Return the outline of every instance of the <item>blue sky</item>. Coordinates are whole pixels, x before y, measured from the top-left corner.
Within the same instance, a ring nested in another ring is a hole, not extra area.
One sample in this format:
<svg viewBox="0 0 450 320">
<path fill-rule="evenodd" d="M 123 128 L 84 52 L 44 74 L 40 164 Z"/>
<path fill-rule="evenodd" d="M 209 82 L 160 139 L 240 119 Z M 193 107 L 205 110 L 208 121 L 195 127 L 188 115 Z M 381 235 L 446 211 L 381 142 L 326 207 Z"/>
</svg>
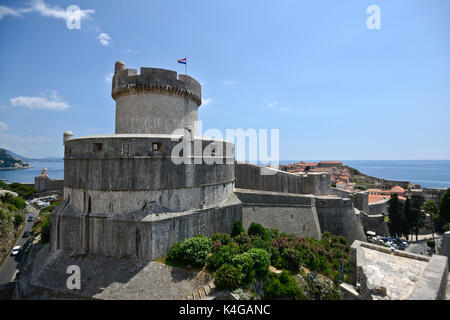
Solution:
<svg viewBox="0 0 450 320">
<path fill-rule="evenodd" d="M 123 60 L 129 68 L 152 67 L 172 69 L 184 74 L 184 66 L 176 62 L 185 55 L 188 59 L 188 73 L 202 83 L 204 103 L 198 111 L 204 128 L 233 129 L 280 129 L 280 159 L 356 160 L 361 159 L 450 159 L 450 0 L 377 1 L 373 0 L 321 1 L 233 1 L 169 1 L 74 1 L 0 1 L 0 146 L 30 157 L 62 156 L 62 133 L 69 128 L 77 136 L 114 132 L 115 103 L 111 96 L 110 76 L 116 60 Z M 84 12 L 80 30 L 69 30 L 64 19 L 64 9 L 73 4 L 78 5 Z M 381 30 L 369 30 L 366 26 L 368 5 L 378 5 L 381 11 Z"/>
</svg>

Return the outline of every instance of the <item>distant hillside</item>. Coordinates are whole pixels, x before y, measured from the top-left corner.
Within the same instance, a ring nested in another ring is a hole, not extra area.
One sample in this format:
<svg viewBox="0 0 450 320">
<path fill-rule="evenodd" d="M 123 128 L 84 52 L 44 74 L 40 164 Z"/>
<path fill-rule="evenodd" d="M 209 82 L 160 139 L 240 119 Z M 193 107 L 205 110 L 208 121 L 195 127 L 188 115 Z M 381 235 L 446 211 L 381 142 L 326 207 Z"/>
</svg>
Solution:
<svg viewBox="0 0 450 320">
<path fill-rule="evenodd" d="M 55 162 L 63 161 L 63 159 L 59 157 L 54 157 L 54 156 L 43 158 L 28 158 L 21 155 L 15 153 L 9 150 L 0 148 L 0 150 L 3 150 L 14 158 L 17 159 L 21 160 L 25 162 L 36 161 Z"/>
<path fill-rule="evenodd" d="M 11 155 L 7 150 L 0 148 L 0 169 L 16 169 L 25 168 L 29 167 L 28 163 L 21 159 L 17 157 Z"/>
</svg>

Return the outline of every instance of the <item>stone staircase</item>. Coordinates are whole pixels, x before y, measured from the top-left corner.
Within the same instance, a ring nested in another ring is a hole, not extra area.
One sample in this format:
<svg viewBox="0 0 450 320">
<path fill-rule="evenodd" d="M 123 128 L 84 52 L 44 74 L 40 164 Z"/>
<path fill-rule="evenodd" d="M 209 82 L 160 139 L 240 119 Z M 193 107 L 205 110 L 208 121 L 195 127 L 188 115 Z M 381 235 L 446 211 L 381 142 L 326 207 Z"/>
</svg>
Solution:
<svg viewBox="0 0 450 320">
<path fill-rule="evenodd" d="M 208 299 L 208 296 L 214 291 L 216 287 L 214 283 L 214 282 L 213 278 L 211 281 L 197 290 L 183 298 L 181 299 L 184 300 L 199 300 Z"/>
</svg>

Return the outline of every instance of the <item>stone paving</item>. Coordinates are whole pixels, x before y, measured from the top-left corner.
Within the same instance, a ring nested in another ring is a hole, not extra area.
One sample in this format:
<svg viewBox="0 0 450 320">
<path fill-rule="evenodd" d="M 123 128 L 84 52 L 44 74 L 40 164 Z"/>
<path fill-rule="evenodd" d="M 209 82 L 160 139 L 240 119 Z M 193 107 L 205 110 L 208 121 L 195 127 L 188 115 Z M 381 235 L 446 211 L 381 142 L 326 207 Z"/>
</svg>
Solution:
<svg viewBox="0 0 450 320">
<path fill-rule="evenodd" d="M 365 255 L 366 265 L 364 268 L 364 272 L 367 277 L 368 284 L 373 288 L 379 288 L 379 294 L 372 295 L 374 299 L 391 300 L 403 300 L 408 298 L 411 294 L 417 281 L 418 281 L 427 264 L 427 262 L 398 256 L 362 247 Z"/>
</svg>

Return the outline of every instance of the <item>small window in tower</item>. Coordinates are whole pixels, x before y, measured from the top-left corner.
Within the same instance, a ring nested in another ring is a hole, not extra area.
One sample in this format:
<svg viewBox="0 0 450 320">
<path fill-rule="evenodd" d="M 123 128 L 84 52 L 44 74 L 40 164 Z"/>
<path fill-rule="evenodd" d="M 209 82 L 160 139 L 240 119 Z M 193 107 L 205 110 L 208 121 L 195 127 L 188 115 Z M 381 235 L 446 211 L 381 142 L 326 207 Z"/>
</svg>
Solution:
<svg viewBox="0 0 450 320">
<path fill-rule="evenodd" d="M 162 149 L 162 143 L 156 142 L 154 143 L 152 143 L 152 150 L 155 151 L 161 151 Z"/>
<path fill-rule="evenodd" d="M 93 151 L 96 152 L 101 152 L 102 150 L 102 145 L 104 144 L 100 143 L 94 143 L 93 146 Z"/>
</svg>

